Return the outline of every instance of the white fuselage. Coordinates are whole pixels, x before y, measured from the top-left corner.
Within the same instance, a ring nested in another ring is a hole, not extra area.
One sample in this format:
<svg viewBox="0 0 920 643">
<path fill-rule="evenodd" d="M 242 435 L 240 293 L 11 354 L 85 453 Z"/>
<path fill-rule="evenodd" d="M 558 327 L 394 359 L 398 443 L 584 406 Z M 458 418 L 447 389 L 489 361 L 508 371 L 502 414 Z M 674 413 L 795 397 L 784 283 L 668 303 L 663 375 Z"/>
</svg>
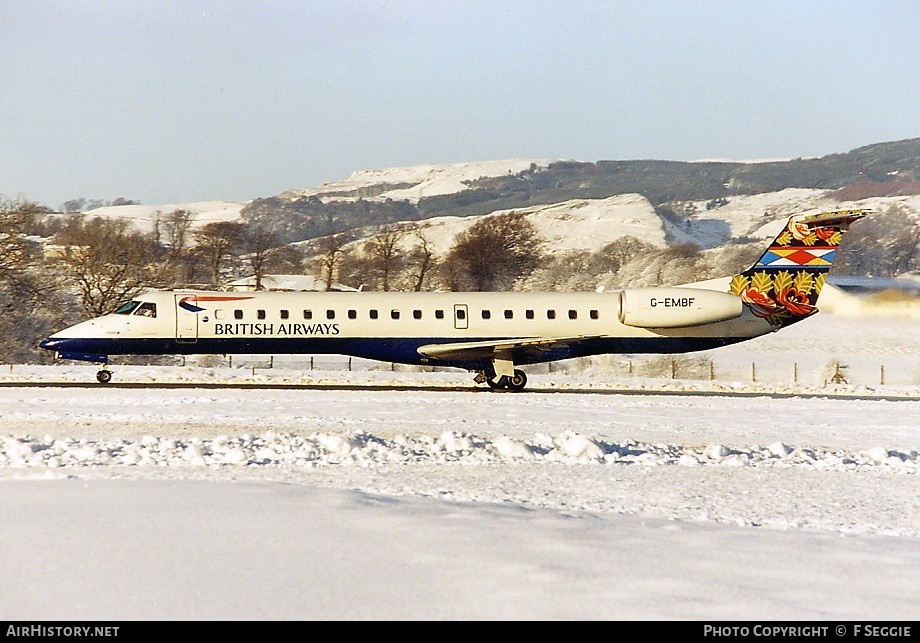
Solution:
<svg viewBox="0 0 920 643">
<path fill-rule="evenodd" d="M 63 355 L 240 353 L 253 354 L 336 353 L 404 363 L 428 363 L 477 368 L 486 361 L 475 350 L 431 357 L 419 348 L 432 345 L 463 346 L 472 343 L 516 342 L 515 363 L 532 363 L 607 352 L 668 353 L 708 349 L 764 334 L 776 329 L 739 307 L 734 319 L 671 328 L 663 317 L 660 327 L 641 327 L 621 323 L 625 298 L 619 293 L 487 293 L 465 292 L 423 293 L 365 292 L 247 292 L 151 291 L 135 298 L 141 305 L 126 313 L 114 313 L 75 325 L 48 338 L 46 348 L 56 349 Z M 694 302 L 692 297 L 665 297 L 651 289 L 645 308 L 666 314 L 688 315 L 680 308 Z M 557 344 L 540 351 L 516 350 L 543 339 Z M 717 297 L 735 297 L 716 292 Z"/>
</svg>

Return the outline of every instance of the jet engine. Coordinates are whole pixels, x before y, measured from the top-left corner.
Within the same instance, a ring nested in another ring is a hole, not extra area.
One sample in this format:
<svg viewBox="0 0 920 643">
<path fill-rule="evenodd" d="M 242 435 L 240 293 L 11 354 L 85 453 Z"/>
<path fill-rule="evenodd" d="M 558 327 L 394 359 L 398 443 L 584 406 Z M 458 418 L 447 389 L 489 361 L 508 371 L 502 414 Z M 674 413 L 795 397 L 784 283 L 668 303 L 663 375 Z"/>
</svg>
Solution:
<svg viewBox="0 0 920 643">
<path fill-rule="evenodd" d="M 629 326 L 645 328 L 679 328 L 719 322 L 739 317 L 743 309 L 741 298 L 736 295 L 724 292 L 693 288 L 665 287 L 632 289 L 621 291 L 619 299 L 619 318 L 621 323 Z"/>
</svg>

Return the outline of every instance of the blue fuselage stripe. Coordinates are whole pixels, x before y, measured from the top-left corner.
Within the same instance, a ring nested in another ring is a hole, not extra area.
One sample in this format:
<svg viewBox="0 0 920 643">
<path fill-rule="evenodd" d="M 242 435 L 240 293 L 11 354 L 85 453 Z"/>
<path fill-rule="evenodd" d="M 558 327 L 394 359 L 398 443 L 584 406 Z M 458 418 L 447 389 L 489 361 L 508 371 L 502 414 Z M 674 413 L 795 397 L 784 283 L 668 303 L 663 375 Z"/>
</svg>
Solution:
<svg viewBox="0 0 920 643">
<path fill-rule="evenodd" d="M 460 361 L 425 358 L 416 350 L 423 345 L 450 343 L 455 340 L 434 337 L 422 338 L 295 338 L 228 337 L 224 338 L 200 338 L 192 342 L 178 341 L 174 338 L 130 338 L 108 339 L 76 338 L 51 340 L 45 347 L 63 353 L 76 353 L 109 355 L 212 354 L 339 354 L 387 362 L 418 364 L 449 365 L 474 368 L 487 363 L 482 360 L 468 360 Z M 669 354 L 708 350 L 743 341 L 748 337 L 685 337 L 611 338 L 587 338 L 556 349 L 537 352 L 514 361 L 520 364 L 530 364 L 609 353 L 641 354 L 646 353 Z M 514 338 L 478 337 L 467 341 L 500 341 Z"/>
</svg>

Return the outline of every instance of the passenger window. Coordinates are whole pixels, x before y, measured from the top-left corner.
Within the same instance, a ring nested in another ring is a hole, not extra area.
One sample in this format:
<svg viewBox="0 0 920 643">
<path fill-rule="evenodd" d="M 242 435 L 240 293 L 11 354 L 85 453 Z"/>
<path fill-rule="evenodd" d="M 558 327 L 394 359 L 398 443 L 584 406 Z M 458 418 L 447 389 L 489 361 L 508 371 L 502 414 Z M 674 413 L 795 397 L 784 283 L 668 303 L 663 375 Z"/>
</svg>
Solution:
<svg viewBox="0 0 920 643">
<path fill-rule="evenodd" d="M 214 314 L 215 318 L 218 320 L 223 320 L 224 318 L 224 311 L 221 309 L 215 309 Z"/>
<path fill-rule="evenodd" d="M 329 320 L 335 319 L 335 311 L 331 309 L 327 309 L 326 314 L 327 319 L 331 319 Z"/>
<path fill-rule="evenodd" d="M 262 320 L 266 319 L 266 314 L 265 310 L 259 309 L 261 310 L 257 310 L 257 319 Z"/>
<path fill-rule="evenodd" d="M 280 313 L 280 318 L 283 319 L 288 319 L 289 317 L 289 311 L 287 310 L 281 310 Z"/>
<path fill-rule="evenodd" d="M 134 314 L 151 318 L 156 318 L 156 306 L 154 303 L 146 302 L 140 305 L 134 313 Z"/>
<path fill-rule="evenodd" d="M 417 320 L 422 318 L 422 311 L 420 310 L 414 310 L 413 313 L 413 318 Z"/>
<path fill-rule="evenodd" d="M 507 319 L 512 319 L 513 317 L 513 311 L 511 310 L 505 310 L 504 313 L 504 317 Z"/>
<path fill-rule="evenodd" d="M 525 314 L 526 319 L 534 319 L 535 315 L 533 310 L 527 310 L 526 309 Z"/>
<path fill-rule="evenodd" d="M 556 318 L 556 314 L 555 310 L 547 310 L 547 319 L 554 319 Z"/>
<path fill-rule="evenodd" d="M 243 318 L 243 311 L 239 309 L 235 309 L 237 310 L 234 310 L 234 318 L 238 320 L 244 319 Z"/>
<path fill-rule="evenodd" d="M 306 310 L 303 310 L 303 319 L 308 320 L 312 319 L 313 315 L 311 310 L 304 309 Z"/>
<path fill-rule="evenodd" d="M 457 308 L 456 311 L 456 318 L 459 320 L 464 320 L 466 317 L 466 311 L 463 309 Z"/>
<path fill-rule="evenodd" d="M 348 310 L 348 311 L 347 315 L 349 319 L 356 319 L 357 315 L 356 310 Z"/>
<path fill-rule="evenodd" d="M 491 315 L 491 314 L 490 310 L 482 310 L 481 315 L 483 320 L 484 318 L 485 320 L 490 319 Z"/>
<path fill-rule="evenodd" d="M 568 314 L 569 319 L 573 319 L 571 320 L 577 319 L 577 311 L 575 310 L 570 310 L 569 309 Z"/>
<path fill-rule="evenodd" d="M 391 311 L 391 318 L 395 320 L 400 318 L 400 311 L 396 309 L 395 309 Z"/>
<path fill-rule="evenodd" d="M 370 310 L 369 311 L 369 315 L 370 319 L 378 319 L 378 312 L 376 309 L 372 309 Z"/>
<path fill-rule="evenodd" d="M 444 311 L 442 310 L 435 310 L 435 318 L 438 319 L 443 319 L 444 317 Z"/>
<path fill-rule="evenodd" d="M 600 319 L 599 318 L 599 311 L 597 310 L 592 309 L 590 312 L 590 318 L 594 320 Z"/>
</svg>

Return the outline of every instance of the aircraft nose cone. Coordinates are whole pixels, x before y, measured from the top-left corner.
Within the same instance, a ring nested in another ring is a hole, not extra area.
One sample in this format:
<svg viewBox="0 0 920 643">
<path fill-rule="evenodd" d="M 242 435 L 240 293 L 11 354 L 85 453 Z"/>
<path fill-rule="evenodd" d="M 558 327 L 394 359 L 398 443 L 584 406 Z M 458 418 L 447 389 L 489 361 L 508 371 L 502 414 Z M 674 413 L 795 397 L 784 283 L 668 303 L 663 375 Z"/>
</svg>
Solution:
<svg viewBox="0 0 920 643">
<path fill-rule="evenodd" d="M 44 349 L 51 350 L 59 350 L 64 343 L 64 341 L 60 339 L 55 339 L 48 337 L 39 342 L 39 347 Z"/>
</svg>

